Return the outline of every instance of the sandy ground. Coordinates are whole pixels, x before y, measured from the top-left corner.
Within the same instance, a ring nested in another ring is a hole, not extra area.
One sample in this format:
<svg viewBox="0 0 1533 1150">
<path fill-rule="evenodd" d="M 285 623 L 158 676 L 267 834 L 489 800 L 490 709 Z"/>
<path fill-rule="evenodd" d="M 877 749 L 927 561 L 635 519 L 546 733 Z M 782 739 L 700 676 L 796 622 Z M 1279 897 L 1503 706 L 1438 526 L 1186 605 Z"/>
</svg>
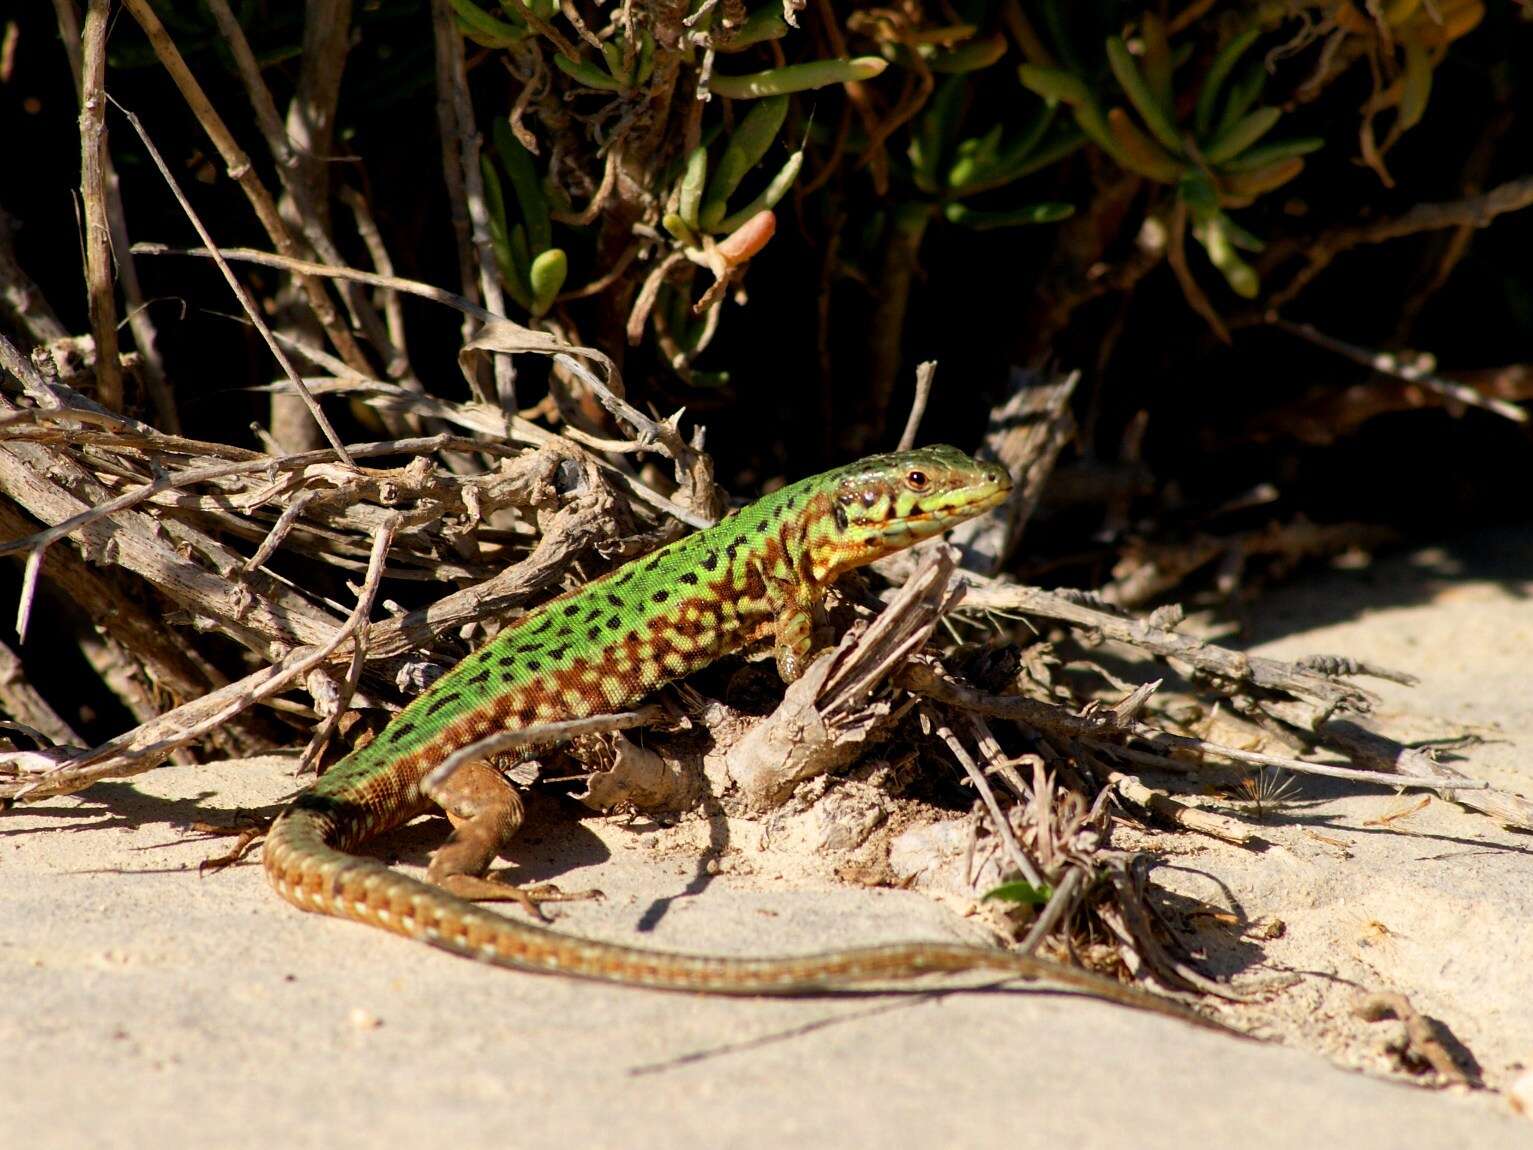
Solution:
<svg viewBox="0 0 1533 1150">
<path fill-rule="evenodd" d="M 0 1106 L 0 1144 L 20 1146 L 629 1146 L 1202 1146 L 1533 1146 L 1533 1127 L 1495 1090 L 1433 1092 L 1401 1083 L 1387 1023 L 1361 1023 L 1349 1010 L 1358 987 L 1401 991 L 1471 1051 L 1491 1087 L 1505 1087 L 1533 1056 L 1533 843 L 1449 802 L 1313 782 L 1261 823 L 1263 843 L 1245 850 L 1185 834 L 1146 836 L 1167 858 L 1154 877 L 1177 897 L 1230 918 L 1281 920 L 1284 933 L 1259 945 L 1206 915 L 1208 965 L 1243 980 L 1302 971 L 1293 989 L 1230 1017 L 1281 1041 L 1241 1042 L 1065 994 L 1018 990 L 784 1001 L 716 1000 L 603 987 L 491 970 L 350 924 L 297 914 L 273 898 L 254 864 L 199 878 L 196 864 L 223 849 L 188 828 L 274 807 L 292 788 L 290 759 L 162 770 L 0 817 L 0 1049 L 8 1056 Z M 1320 579 L 1261 601 L 1250 622 L 1268 654 L 1345 653 L 1421 675 L 1414 691 L 1379 684 L 1391 732 L 1411 739 L 1475 732 L 1492 741 L 1462 751 L 1461 769 L 1533 795 L 1533 530 L 1499 532 Z M 627 820 L 584 818 L 548 803 L 517 855 L 529 880 L 603 888 L 608 899 L 563 910 L 563 929 L 678 949 L 747 953 L 807 951 L 852 942 L 980 937 L 974 925 L 920 893 L 841 886 L 751 825 L 731 826 L 721 869 L 700 863 L 709 830 L 697 820 L 665 832 Z M 402 867 L 422 867 L 442 824 L 428 821 L 393 836 L 386 848 Z"/>
</svg>

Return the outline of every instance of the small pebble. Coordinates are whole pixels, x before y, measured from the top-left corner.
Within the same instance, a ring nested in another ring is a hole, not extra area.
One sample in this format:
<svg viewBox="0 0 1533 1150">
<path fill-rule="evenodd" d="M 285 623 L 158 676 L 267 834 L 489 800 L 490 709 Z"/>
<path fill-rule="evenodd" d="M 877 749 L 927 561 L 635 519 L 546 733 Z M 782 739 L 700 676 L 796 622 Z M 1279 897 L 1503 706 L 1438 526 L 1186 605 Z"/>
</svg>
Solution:
<svg viewBox="0 0 1533 1150">
<path fill-rule="evenodd" d="M 375 1030 L 382 1026 L 382 1020 L 371 1012 L 361 1007 L 353 1007 L 349 1015 L 349 1022 L 357 1030 Z"/>
<path fill-rule="evenodd" d="M 1506 1095 L 1513 1111 L 1526 1117 L 1533 1118 L 1533 1070 L 1526 1070 L 1507 1088 Z"/>
</svg>

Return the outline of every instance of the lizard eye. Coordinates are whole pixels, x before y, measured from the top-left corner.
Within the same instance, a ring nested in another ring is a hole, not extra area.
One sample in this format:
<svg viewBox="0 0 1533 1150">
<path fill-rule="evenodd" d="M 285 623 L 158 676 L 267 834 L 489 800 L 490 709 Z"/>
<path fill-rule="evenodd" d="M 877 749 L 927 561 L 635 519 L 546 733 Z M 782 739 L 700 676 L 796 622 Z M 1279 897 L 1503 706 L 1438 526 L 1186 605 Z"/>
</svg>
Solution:
<svg viewBox="0 0 1533 1150">
<path fill-rule="evenodd" d="M 922 471 L 913 469 L 905 476 L 906 482 L 908 487 L 915 491 L 921 491 L 927 488 L 929 481 L 928 476 Z"/>
</svg>

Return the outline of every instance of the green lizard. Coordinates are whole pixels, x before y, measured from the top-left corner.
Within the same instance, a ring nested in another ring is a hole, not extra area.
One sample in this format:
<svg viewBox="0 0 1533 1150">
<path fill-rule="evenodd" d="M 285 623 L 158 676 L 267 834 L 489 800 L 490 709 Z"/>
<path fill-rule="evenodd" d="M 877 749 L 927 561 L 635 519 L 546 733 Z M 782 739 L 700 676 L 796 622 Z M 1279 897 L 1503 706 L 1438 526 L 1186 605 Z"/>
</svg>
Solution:
<svg viewBox="0 0 1533 1150">
<path fill-rule="evenodd" d="M 755 959 L 678 955 L 582 940 L 481 909 L 472 900 L 518 897 L 516 888 L 482 877 L 522 820 L 522 805 L 508 781 L 484 763 L 471 763 L 428 797 L 423 779 L 445 756 L 495 731 L 616 710 L 732 651 L 771 640 L 782 679 L 795 680 L 807 664 L 824 589 L 840 574 L 941 532 L 1004 501 L 1012 485 L 1005 470 L 945 446 L 872 457 L 782 488 L 708 530 L 683 538 L 546 604 L 506 627 L 494 640 L 455 666 L 406 708 L 373 741 L 340 761 L 275 820 L 264 845 L 263 864 L 276 891 L 300 908 L 361 921 L 493 964 L 656 988 L 727 994 L 782 994 L 917 977 L 932 972 L 986 969 L 1059 982 L 1120 1002 L 1198 1021 L 1181 1007 L 1081 970 L 995 948 L 936 943 L 886 945 L 791 958 Z M 433 856 L 424 884 L 349 852 L 364 840 L 408 821 L 436 804 L 457 824 L 447 844 Z"/>
</svg>

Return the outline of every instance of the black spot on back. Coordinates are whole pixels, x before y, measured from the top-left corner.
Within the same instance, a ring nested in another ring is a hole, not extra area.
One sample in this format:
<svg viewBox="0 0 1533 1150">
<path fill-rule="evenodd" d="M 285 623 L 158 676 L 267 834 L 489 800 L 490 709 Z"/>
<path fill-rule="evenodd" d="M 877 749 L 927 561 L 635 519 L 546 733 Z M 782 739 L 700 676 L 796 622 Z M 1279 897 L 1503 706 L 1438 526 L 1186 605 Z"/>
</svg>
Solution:
<svg viewBox="0 0 1533 1150">
<path fill-rule="evenodd" d="M 605 626 L 610 630 L 615 630 L 620 627 L 622 621 L 620 615 L 613 613 L 606 621 Z"/>
<path fill-rule="evenodd" d="M 615 594 L 608 592 L 606 596 L 607 602 L 612 606 L 620 608 L 624 605 L 622 599 Z"/>
<path fill-rule="evenodd" d="M 391 744 L 396 744 L 406 738 L 414 731 L 416 724 L 409 722 L 395 724 L 389 727 L 387 734 L 386 741 Z"/>
<path fill-rule="evenodd" d="M 688 585 L 694 585 L 698 583 L 698 575 L 694 572 L 689 571 L 678 576 L 678 582 Z"/>
<path fill-rule="evenodd" d="M 563 615 L 567 618 L 572 617 L 578 613 L 579 609 L 579 602 L 572 602 L 563 606 Z"/>
<path fill-rule="evenodd" d="M 596 604 L 591 607 L 584 617 L 585 622 L 590 622 L 599 617 L 604 608 L 601 604 Z"/>
<path fill-rule="evenodd" d="M 569 648 L 569 644 L 561 644 L 553 648 L 550 648 L 546 653 L 548 658 L 552 661 L 556 662 L 563 659 Z"/>
<path fill-rule="evenodd" d="M 525 666 L 528 671 L 535 673 L 541 670 L 542 665 L 540 661 L 536 659 L 531 659 L 526 662 Z"/>
<path fill-rule="evenodd" d="M 501 667 L 508 667 L 513 665 L 519 661 L 514 654 L 507 654 L 500 657 L 498 662 Z M 524 648 L 517 648 L 518 653 Z"/>
<path fill-rule="evenodd" d="M 643 564 L 643 570 L 648 571 L 653 571 L 659 566 L 662 561 L 662 555 L 658 553 L 655 556 Z"/>
<path fill-rule="evenodd" d="M 635 564 L 629 564 L 620 570 L 614 579 L 614 586 L 621 585 L 631 579 L 635 573 L 636 569 Z"/>
<path fill-rule="evenodd" d="M 665 603 L 669 597 L 669 590 L 661 589 L 653 593 L 651 597 L 652 601 L 656 603 Z"/>
<path fill-rule="evenodd" d="M 588 638 L 593 641 L 597 641 L 601 638 L 602 628 L 598 625 L 590 628 L 587 634 Z"/>
<path fill-rule="evenodd" d="M 711 572 L 716 569 L 719 561 L 718 553 L 709 550 L 700 561 L 700 566 L 705 570 Z"/>
<path fill-rule="evenodd" d="M 426 715 L 429 716 L 446 707 L 459 701 L 460 697 L 455 691 L 444 695 L 433 701 L 426 711 Z"/>
<path fill-rule="evenodd" d="M 466 681 L 466 685 L 473 686 L 487 682 L 491 673 L 487 670 L 483 670 Z"/>
</svg>

